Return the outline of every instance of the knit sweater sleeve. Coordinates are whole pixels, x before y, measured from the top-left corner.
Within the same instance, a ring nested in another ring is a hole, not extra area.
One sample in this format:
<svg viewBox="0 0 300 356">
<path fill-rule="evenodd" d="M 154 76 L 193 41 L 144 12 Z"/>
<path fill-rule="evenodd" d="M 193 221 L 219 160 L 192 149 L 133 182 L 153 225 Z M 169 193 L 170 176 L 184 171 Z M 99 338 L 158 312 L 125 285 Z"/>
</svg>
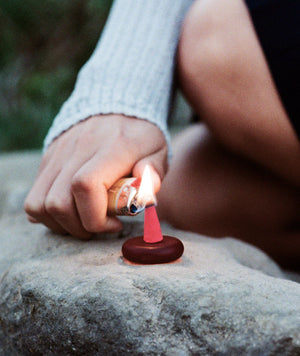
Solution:
<svg viewBox="0 0 300 356">
<path fill-rule="evenodd" d="M 55 138 L 75 124 L 93 115 L 115 113 L 147 120 L 158 126 L 168 140 L 167 122 L 172 88 L 175 55 L 182 21 L 189 6 L 194 0 L 116 0 L 113 6 L 101 37 L 91 57 L 79 72 L 74 90 L 57 115 L 44 141 L 45 150 Z"/>
</svg>

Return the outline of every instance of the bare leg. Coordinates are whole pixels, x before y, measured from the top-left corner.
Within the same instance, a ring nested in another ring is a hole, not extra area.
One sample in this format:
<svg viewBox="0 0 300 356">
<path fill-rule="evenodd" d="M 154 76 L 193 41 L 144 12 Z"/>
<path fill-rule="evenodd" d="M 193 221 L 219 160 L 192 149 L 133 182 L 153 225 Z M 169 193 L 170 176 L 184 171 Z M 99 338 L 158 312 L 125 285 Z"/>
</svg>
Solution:
<svg viewBox="0 0 300 356">
<path fill-rule="evenodd" d="M 161 219 L 169 222 L 178 228 L 197 232 L 211 236 L 233 236 L 249 242 L 263 249 L 283 265 L 295 268 L 300 268 L 300 225 L 296 226 L 299 221 L 300 208 L 299 203 L 299 191 L 263 168 L 246 159 L 232 153 L 217 142 L 208 129 L 202 124 L 197 124 L 189 128 L 174 140 L 174 158 L 158 196 L 158 211 Z"/>
<path fill-rule="evenodd" d="M 300 145 L 278 95 L 248 13 L 246 6 L 242 0 L 198 0 L 190 10 L 184 24 L 178 51 L 178 68 L 180 83 L 189 101 L 209 129 L 199 126 L 194 127 L 175 142 L 174 159 L 159 196 L 159 211 L 161 216 L 178 227 L 214 236 L 232 235 L 253 243 L 262 248 L 281 263 L 300 268 Z"/>
<path fill-rule="evenodd" d="M 239 154 L 244 155 L 263 165 L 278 175 L 300 187 L 300 144 L 283 107 L 272 79 L 266 62 L 243 0 L 197 0 L 188 14 L 183 29 L 178 54 L 178 70 L 182 87 L 187 97 L 198 114 L 207 124 L 218 139 L 225 145 Z"/>
</svg>

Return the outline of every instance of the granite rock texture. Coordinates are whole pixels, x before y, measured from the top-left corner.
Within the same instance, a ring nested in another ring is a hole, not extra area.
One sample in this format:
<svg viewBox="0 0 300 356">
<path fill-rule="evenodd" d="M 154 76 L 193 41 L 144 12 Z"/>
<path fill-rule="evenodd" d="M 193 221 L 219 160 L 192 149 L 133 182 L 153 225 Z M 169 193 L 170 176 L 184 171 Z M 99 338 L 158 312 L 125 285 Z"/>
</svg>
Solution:
<svg viewBox="0 0 300 356">
<path fill-rule="evenodd" d="M 121 247 L 126 238 L 141 234 L 142 224 L 136 219 L 125 220 L 122 234 L 99 235 L 90 241 L 82 242 L 67 236 L 57 236 L 38 225 L 30 225 L 21 211 L 21 199 L 12 198 L 15 190 L 11 191 L 11 199 L 5 200 L 6 208 L 0 219 L 0 355 L 213 355 L 300 355 L 300 284 L 288 279 L 275 263 L 258 249 L 232 238 L 214 239 L 176 230 L 164 225 L 163 232 L 181 238 L 185 246 L 184 255 L 178 263 L 148 266 L 135 266 L 126 264 L 121 257 Z M 8 209 L 12 200 L 14 209 Z"/>
</svg>

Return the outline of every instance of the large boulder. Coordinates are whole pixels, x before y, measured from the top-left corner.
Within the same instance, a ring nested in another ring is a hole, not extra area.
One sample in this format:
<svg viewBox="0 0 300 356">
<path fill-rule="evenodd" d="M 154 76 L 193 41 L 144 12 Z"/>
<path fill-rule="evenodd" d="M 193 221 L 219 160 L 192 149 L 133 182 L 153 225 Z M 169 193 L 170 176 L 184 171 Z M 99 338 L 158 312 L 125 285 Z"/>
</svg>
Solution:
<svg viewBox="0 0 300 356">
<path fill-rule="evenodd" d="M 126 238 L 142 234 L 142 225 L 139 219 L 125 219 L 123 232 L 119 234 L 102 234 L 89 241 L 83 242 L 68 236 L 54 235 L 41 225 L 30 225 L 17 203 L 12 189 L 11 198 L 7 200 L 0 222 L 0 355 L 212 355 L 300 355 L 300 284 L 290 280 L 271 259 L 258 249 L 232 238 L 214 239 L 173 229 L 162 225 L 163 233 L 181 238 L 185 246 L 185 253 L 179 262 L 170 264 L 141 266 L 126 264 L 121 255 L 121 247 Z"/>
</svg>

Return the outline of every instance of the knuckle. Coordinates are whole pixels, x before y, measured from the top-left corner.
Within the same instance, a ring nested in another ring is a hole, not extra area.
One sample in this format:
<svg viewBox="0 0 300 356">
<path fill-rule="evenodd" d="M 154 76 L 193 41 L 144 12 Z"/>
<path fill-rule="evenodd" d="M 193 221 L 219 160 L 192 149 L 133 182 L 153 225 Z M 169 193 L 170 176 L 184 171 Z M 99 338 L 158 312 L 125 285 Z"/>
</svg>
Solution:
<svg viewBox="0 0 300 356">
<path fill-rule="evenodd" d="M 35 202 L 29 199 L 26 199 L 24 203 L 24 209 L 26 213 L 30 216 L 35 217 L 42 215 L 44 212 L 43 204 L 40 202 Z"/>
<path fill-rule="evenodd" d="M 68 205 L 61 199 L 49 196 L 49 197 L 46 198 L 44 206 L 45 209 L 48 214 L 58 216 L 56 215 L 63 216 L 67 215 L 68 207 Z"/>
<path fill-rule="evenodd" d="M 93 177 L 91 175 L 75 174 L 73 178 L 72 179 L 71 186 L 72 192 L 77 193 L 88 193 L 92 191 L 95 185 Z"/>
</svg>

